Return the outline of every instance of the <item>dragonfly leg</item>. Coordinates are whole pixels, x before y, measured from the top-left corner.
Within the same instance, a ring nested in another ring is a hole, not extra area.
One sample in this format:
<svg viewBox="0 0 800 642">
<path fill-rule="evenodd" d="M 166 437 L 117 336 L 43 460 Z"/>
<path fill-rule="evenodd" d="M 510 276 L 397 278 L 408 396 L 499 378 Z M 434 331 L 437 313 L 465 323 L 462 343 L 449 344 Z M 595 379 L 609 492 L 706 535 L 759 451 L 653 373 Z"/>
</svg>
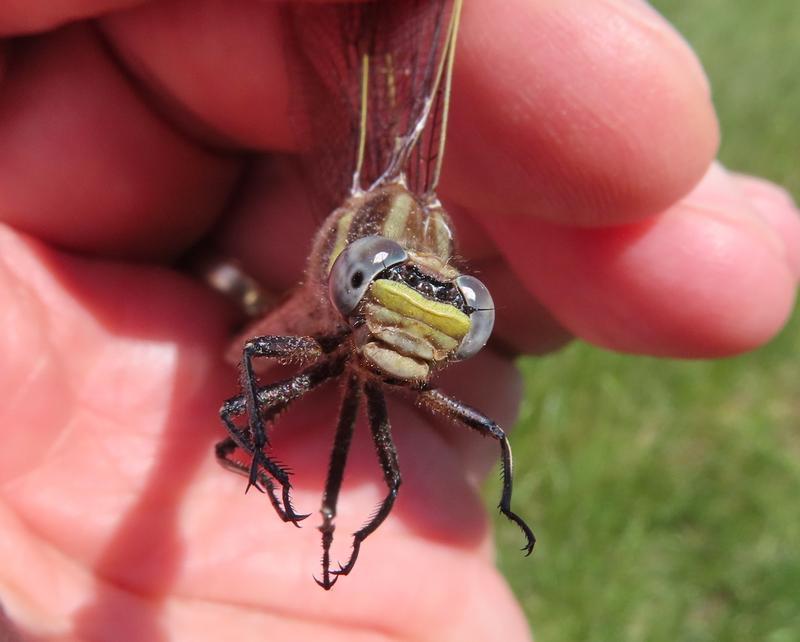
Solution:
<svg viewBox="0 0 800 642">
<path fill-rule="evenodd" d="M 229 437 L 215 445 L 215 453 L 219 462 L 225 469 L 233 471 L 246 477 L 250 475 L 250 466 L 243 463 L 233 458 L 234 453 L 241 447 L 231 438 Z M 275 486 L 271 478 L 262 469 L 258 473 L 257 483 L 261 484 L 266 492 L 274 509 L 283 521 L 296 521 L 306 516 L 300 515 L 295 515 L 293 520 L 284 510 L 276 494 Z M 255 486 L 260 490 L 262 490 L 260 486 Z"/>
<path fill-rule="evenodd" d="M 368 522 L 353 535 L 353 549 L 349 559 L 345 565 L 340 565 L 339 569 L 330 572 L 334 575 L 346 575 L 351 572 L 356 562 L 362 542 L 379 527 L 389 514 L 397 496 L 401 483 L 401 478 L 396 450 L 391 435 L 391 429 L 384 395 L 380 385 L 372 382 L 367 382 L 364 387 L 367 403 L 367 413 L 375 447 L 388 489 L 388 493 Z"/>
<path fill-rule="evenodd" d="M 510 446 L 505 432 L 493 421 L 474 409 L 461 402 L 451 398 L 436 390 L 427 390 L 420 393 L 417 398 L 417 402 L 420 407 L 436 415 L 443 415 L 456 422 L 475 430 L 484 436 L 488 436 L 498 441 L 501 449 L 501 458 L 503 485 L 499 509 L 504 516 L 519 526 L 525 536 L 526 544 L 522 549 L 528 556 L 533 550 L 536 539 L 531 529 L 522 518 L 511 510 L 512 484 L 512 456 Z"/>
<path fill-rule="evenodd" d="M 288 471 L 279 465 L 264 453 L 266 442 L 259 448 L 253 436 L 247 429 L 237 427 L 233 418 L 246 414 L 248 407 L 246 395 L 242 394 L 224 402 L 220 410 L 220 416 L 232 442 L 253 458 L 246 474 L 248 481 L 247 490 L 252 486 L 267 492 L 281 519 L 295 524 L 309 515 L 297 515 L 292 508 L 290 495 L 291 485 Z M 259 412 L 269 421 L 293 402 L 326 381 L 340 374 L 344 369 L 345 357 L 337 357 L 323 361 L 308 368 L 294 377 L 256 390 L 255 397 Z M 218 443 L 217 452 L 218 458 L 225 468 L 242 473 L 241 466 L 231 464 L 230 454 L 233 454 L 226 441 Z M 266 485 L 259 473 L 265 471 L 282 486 L 282 509 L 276 495 L 274 485 Z M 226 455 L 220 457 L 220 451 Z"/>
<path fill-rule="evenodd" d="M 241 473 L 249 479 L 246 491 L 253 487 L 268 494 L 271 503 L 282 520 L 296 524 L 310 515 L 308 514 L 296 514 L 292 506 L 290 494 L 291 486 L 289 471 L 279 465 L 261 451 L 256 449 L 246 430 L 238 428 L 232 418 L 245 413 L 245 398 L 241 396 L 226 401 L 220 411 L 220 415 L 229 435 L 229 439 L 235 446 L 251 456 L 251 463 L 247 466 L 231 458 L 233 451 L 228 445 L 228 440 L 218 443 L 216 449 L 217 458 L 226 469 Z M 278 499 L 275 487 L 267 473 L 282 486 L 282 502 Z"/>
<path fill-rule="evenodd" d="M 319 528 L 322 534 L 322 580 L 314 579 L 318 584 L 326 590 L 332 588 L 337 578 L 335 574 L 331 579 L 330 564 L 330 548 L 333 541 L 338 498 L 342 483 L 346 464 L 354 429 L 360 398 L 360 380 L 354 375 L 349 378 L 343 399 L 334 440 L 320 512 L 323 518 L 322 524 Z"/>
<path fill-rule="evenodd" d="M 266 413 L 262 414 L 262 407 L 257 394 L 259 386 L 253 363 L 256 358 L 269 358 L 284 360 L 316 361 L 324 352 L 317 341 L 311 337 L 269 336 L 254 337 L 247 341 L 243 347 L 241 366 L 242 374 L 241 386 L 244 396 L 250 433 L 256 453 L 260 453 L 268 443 L 264 425 L 282 409 L 266 409 Z M 248 479 L 248 487 L 256 485 L 259 458 L 257 454 L 253 458 Z"/>
</svg>

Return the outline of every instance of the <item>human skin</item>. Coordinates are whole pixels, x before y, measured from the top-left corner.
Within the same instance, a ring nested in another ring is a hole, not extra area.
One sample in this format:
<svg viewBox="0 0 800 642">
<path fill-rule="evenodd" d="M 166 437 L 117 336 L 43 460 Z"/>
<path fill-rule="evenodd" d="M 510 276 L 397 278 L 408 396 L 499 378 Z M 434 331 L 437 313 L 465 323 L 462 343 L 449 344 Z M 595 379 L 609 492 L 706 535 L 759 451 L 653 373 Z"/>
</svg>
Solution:
<svg viewBox="0 0 800 642">
<path fill-rule="evenodd" d="M 398 402 L 390 407 L 405 482 L 393 514 L 365 544 L 354 572 L 326 593 L 312 581 L 320 556 L 316 512 L 298 529 L 279 521 L 262 495 L 243 493 L 245 480 L 218 467 L 212 445 L 224 435 L 216 414 L 221 400 L 236 393 L 237 370 L 222 359 L 236 316 L 227 301 L 172 265 L 190 245 L 210 236 L 223 251 L 238 256 L 269 290 L 279 294 L 298 282 L 315 223 L 287 159 L 294 144 L 286 113 L 288 87 L 275 4 L 254 1 L 4 0 L 0 10 L 0 175 L 0 605 L 21 638 L 44 640 L 482 640 L 528 640 L 528 624 L 496 568 L 477 483 L 497 458 L 496 445 L 458 428 L 439 425 Z M 713 161 L 719 137 L 708 85 L 698 63 L 682 39 L 646 5 L 632 0 L 506 0 L 502 13 L 488 0 L 467 0 L 464 12 L 442 196 L 454 216 L 463 254 L 492 290 L 498 310 L 497 340 L 474 360 L 452 367 L 442 386 L 509 427 L 522 389 L 511 356 L 555 348 L 573 335 L 614 350 L 663 356 L 718 357 L 753 349 L 775 335 L 790 314 L 800 267 L 800 228 L 795 207 L 786 192 L 765 181 L 732 173 Z M 339 393 L 334 385 L 280 419 L 274 448 L 295 471 L 295 504 L 302 513 L 318 508 Z M 335 556 L 346 557 L 351 533 L 375 507 L 384 491 L 365 426 L 359 424 L 342 496 Z M 513 505 L 536 527 L 530 506 Z M 535 555 L 522 562 L 536 573 Z"/>
</svg>

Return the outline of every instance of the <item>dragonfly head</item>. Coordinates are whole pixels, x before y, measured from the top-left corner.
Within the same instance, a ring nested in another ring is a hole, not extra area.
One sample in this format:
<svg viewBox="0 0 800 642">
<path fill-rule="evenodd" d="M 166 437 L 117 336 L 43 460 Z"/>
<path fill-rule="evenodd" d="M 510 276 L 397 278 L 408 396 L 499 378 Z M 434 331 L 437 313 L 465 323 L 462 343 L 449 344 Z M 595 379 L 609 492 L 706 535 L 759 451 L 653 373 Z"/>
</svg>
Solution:
<svg viewBox="0 0 800 642">
<path fill-rule="evenodd" d="M 494 323 L 494 306 L 487 288 L 475 277 L 458 274 L 453 268 L 437 269 L 437 257 L 405 249 L 399 242 L 382 236 L 372 235 L 360 238 L 347 245 L 335 260 L 329 274 L 328 285 L 330 301 L 353 328 L 356 346 L 363 363 L 372 370 L 389 378 L 413 382 L 426 382 L 434 370 L 453 360 L 463 360 L 476 354 L 489 339 Z"/>
</svg>

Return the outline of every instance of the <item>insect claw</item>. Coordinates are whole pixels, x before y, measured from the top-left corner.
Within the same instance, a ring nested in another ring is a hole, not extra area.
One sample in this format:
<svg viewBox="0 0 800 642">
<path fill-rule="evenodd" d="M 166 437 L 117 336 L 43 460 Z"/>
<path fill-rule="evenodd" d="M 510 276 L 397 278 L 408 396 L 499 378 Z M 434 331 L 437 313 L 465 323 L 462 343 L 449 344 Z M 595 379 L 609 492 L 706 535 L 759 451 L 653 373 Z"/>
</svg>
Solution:
<svg viewBox="0 0 800 642">
<path fill-rule="evenodd" d="M 518 525 L 526 539 L 526 545 L 519 550 L 523 551 L 526 557 L 532 553 L 536 542 L 536 538 L 529 526 L 525 522 L 524 520 L 514 513 L 501 507 L 501 512 L 509 519 Z"/>
<path fill-rule="evenodd" d="M 296 514 L 291 502 L 290 493 L 291 486 L 287 484 L 283 486 L 283 504 L 285 513 L 288 521 L 290 521 L 298 528 L 301 526 L 296 522 L 302 521 L 311 515 L 309 514 Z"/>
<path fill-rule="evenodd" d="M 345 565 L 338 563 L 339 569 L 331 571 L 330 570 L 331 574 L 339 576 L 343 575 L 347 575 L 351 572 L 354 567 L 359 553 L 360 545 L 354 542 L 352 554 Z"/>
<path fill-rule="evenodd" d="M 331 580 L 327 578 L 321 581 L 316 576 L 312 576 L 315 582 L 326 591 L 331 589 L 335 584 L 339 577 L 335 577 Z M 336 573 L 331 572 L 332 575 Z"/>
<path fill-rule="evenodd" d="M 309 514 L 302 514 L 298 515 L 293 513 L 291 515 L 287 515 L 287 521 L 293 524 L 297 528 L 302 528 L 301 524 L 299 523 L 311 515 Z"/>
<path fill-rule="evenodd" d="M 521 550 L 525 551 L 525 557 L 531 555 L 534 549 L 536 541 L 535 537 L 531 535 L 528 539 L 526 546 Z"/>
<path fill-rule="evenodd" d="M 285 520 L 291 522 L 295 527 L 300 528 L 301 526 L 298 522 L 302 521 L 309 517 L 312 513 L 301 514 L 295 513 L 294 508 L 289 500 L 288 496 L 285 496 L 284 507 Z"/>
<path fill-rule="evenodd" d="M 527 541 L 525 546 L 520 550 L 524 551 L 526 557 L 532 554 L 536 541 L 535 537 L 529 528 L 524 529 L 525 536 Z"/>
<path fill-rule="evenodd" d="M 249 487 L 254 487 L 261 492 L 263 492 L 258 483 L 258 466 L 259 464 L 257 456 L 254 456 L 251 463 L 249 472 L 248 477 L 248 484 L 245 493 L 251 488 Z"/>
<path fill-rule="evenodd" d="M 247 486 L 245 490 L 246 495 L 252 486 L 254 488 L 261 493 L 265 492 L 258 483 L 256 479 L 256 481 L 252 481 L 248 480 L 248 482 Z"/>
</svg>

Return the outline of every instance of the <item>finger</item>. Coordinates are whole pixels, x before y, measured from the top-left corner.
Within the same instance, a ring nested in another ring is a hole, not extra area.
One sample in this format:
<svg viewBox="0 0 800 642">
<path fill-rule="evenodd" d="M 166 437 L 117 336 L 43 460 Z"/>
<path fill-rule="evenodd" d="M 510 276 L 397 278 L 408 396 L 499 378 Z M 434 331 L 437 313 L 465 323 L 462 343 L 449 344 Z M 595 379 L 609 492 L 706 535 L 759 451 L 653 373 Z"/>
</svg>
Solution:
<svg viewBox="0 0 800 642">
<path fill-rule="evenodd" d="M 147 0 L 48 0 L 48 2 L 30 2 L 26 0 L 4 0 L 0 8 L 0 35 L 12 35 L 27 34 L 52 29 L 58 26 L 81 19 L 141 4 Z"/>
<path fill-rule="evenodd" d="M 714 155 L 718 139 L 717 126 L 707 83 L 699 64 L 685 42 L 646 3 L 633 0 L 570 0 L 563 2 L 511 0 L 499 12 L 491 2 L 466 3 L 458 51 L 443 193 L 488 218 L 512 215 L 534 217 L 557 222 L 600 225 L 632 221 L 664 209 L 684 194 L 700 179 Z"/>
<path fill-rule="evenodd" d="M 0 106 L 0 221 L 64 247 L 99 253 L 152 257 L 170 256 L 192 242 L 206 230 L 226 199 L 237 169 L 235 162 L 207 151 L 185 140 L 156 116 L 133 91 L 119 68 L 111 61 L 93 31 L 87 27 L 73 27 L 20 44 L 2 82 Z"/>
<path fill-rule="evenodd" d="M 295 144 L 289 121 L 290 89 L 279 3 L 250 0 L 232 3 L 221 0 L 174 0 L 164 3 L 151 3 L 132 11 L 110 15 L 99 22 L 114 48 L 132 72 L 145 82 L 168 109 L 172 120 L 213 140 L 223 139 L 244 147 L 266 149 L 289 149 Z"/>
<path fill-rule="evenodd" d="M 797 244 L 797 230 L 793 227 L 786 241 L 758 214 L 723 169 L 714 165 L 694 192 L 649 223 L 602 229 L 577 229 L 522 219 L 498 218 L 487 228 L 521 280 L 537 295 L 563 325 L 578 336 L 611 349 L 660 355 L 695 357 L 719 356 L 751 349 L 772 337 L 785 322 L 792 308 L 796 283 L 790 249 Z"/>
</svg>

